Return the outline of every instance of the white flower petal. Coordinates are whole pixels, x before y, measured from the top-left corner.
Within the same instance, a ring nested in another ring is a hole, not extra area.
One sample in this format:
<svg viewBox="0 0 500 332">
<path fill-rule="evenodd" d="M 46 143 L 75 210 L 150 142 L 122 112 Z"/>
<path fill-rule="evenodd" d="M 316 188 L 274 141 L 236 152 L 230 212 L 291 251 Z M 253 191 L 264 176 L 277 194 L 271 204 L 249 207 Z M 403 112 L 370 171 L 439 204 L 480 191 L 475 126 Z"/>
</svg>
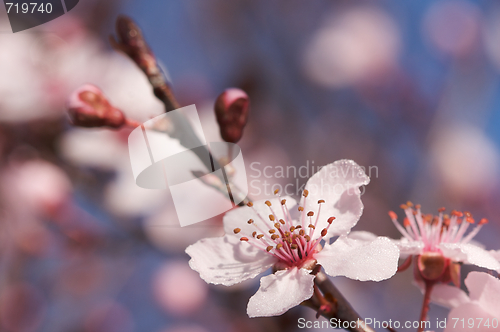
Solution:
<svg viewBox="0 0 500 332">
<path fill-rule="evenodd" d="M 490 250 L 489 252 L 493 257 L 499 261 L 500 261 L 500 250 L 494 251 L 496 250 Z"/>
<path fill-rule="evenodd" d="M 267 232 L 274 223 L 270 221 L 269 216 L 271 214 L 271 210 L 265 203 L 266 200 L 260 200 L 253 203 L 253 208 L 248 206 L 238 207 L 226 213 L 223 218 L 224 228 L 227 235 L 234 234 L 234 228 L 240 228 L 242 233 L 237 236 L 251 236 L 252 232 L 256 231 L 260 233 L 255 226 L 258 226 L 263 232 Z M 276 197 L 268 200 L 272 203 L 271 207 L 275 215 L 279 219 L 284 219 L 283 209 L 279 198 Z M 286 200 L 286 206 L 291 210 L 296 205 L 296 201 L 293 198 L 287 196 L 281 198 Z M 249 224 L 247 223 L 249 219 L 254 219 L 254 225 Z M 260 215 L 266 222 L 265 224 L 258 215 Z"/>
<path fill-rule="evenodd" d="M 491 322 L 495 319 L 495 316 L 492 316 L 476 303 L 468 303 L 453 309 L 450 313 L 447 320 L 446 328 L 444 332 L 487 332 L 498 331 L 498 325 L 496 329 L 491 326 Z M 484 325 L 486 319 L 489 319 L 490 326 L 488 327 Z M 471 323 L 473 319 L 475 323 L 469 327 L 469 319 L 472 318 Z M 481 325 L 478 323 L 482 317 Z M 497 321 L 498 323 L 498 316 Z"/>
<path fill-rule="evenodd" d="M 495 315 L 500 318 L 500 280 L 492 275 L 482 272 L 473 271 L 468 274 L 465 283 L 469 291 L 469 296 L 472 301 L 477 301 L 483 309 L 489 312 L 490 314 Z"/>
<path fill-rule="evenodd" d="M 399 240 L 392 240 L 398 247 L 400 251 L 400 258 L 405 258 L 411 255 L 416 255 L 421 254 L 424 248 L 424 243 L 421 241 L 410 241 L 406 238 L 403 238 Z"/>
<path fill-rule="evenodd" d="M 317 228 L 322 229 L 326 227 L 328 218 L 333 217 L 337 217 L 331 226 L 326 238 L 338 235 L 346 235 L 350 230 L 358 221 L 363 211 L 363 205 L 360 198 L 361 193 L 358 187 L 368 184 L 370 180 L 361 167 L 351 160 L 340 160 L 330 164 L 326 165 L 309 179 L 305 188 L 310 192 L 306 200 L 305 212 L 312 211 L 316 213 L 318 209 L 318 200 L 322 199 L 326 201 L 322 205 Z"/>
<path fill-rule="evenodd" d="M 483 249 L 473 245 L 469 243 L 464 244 L 460 243 L 441 243 L 439 247 L 443 253 L 444 256 L 458 262 L 462 262 L 493 270 L 500 270 L 500 263 L 487 251 Z"/>
<path fill-rule="evenodd" d="M 200 277 L 208 283 L 225 285 L 229 286 L 254 277 L 263 272 L 273 265 L 278 260 L 262 251 L 255 248 L 246 242 L 239 241 L 236 237 L 227 235 L 223 237 L 203 239 L 194 244 L 187 247 L 186 252 L 191 258 L 189 264 L 192 269 L 200 273 Z"/>
<path fill-rule="evenodd" d="M 263 317 L 281 315 L 291 308 L 312 297 L 313 293 L 313 281 L 315 276 L 310 274 L 310 271 L 295 267 L 291 269 L 278 271 L 274 274 L 269 275 L 261 278 L 261 284 L 259 290 L 250 298 L 247 309 L 248 317 Z"/>
<path fill-rule="evenodd" d="M 436 284 L 433 289 L 431 295 L 431 301 L 438 304 L 448 308 L 454 308 L 458 306 L 469 302 L 469 299 L 467 295 L 464 291 L 457 287 L 443 284 Z"/>
<path fill-rule="evenodd" d="M 322 265 L 329 276 L 345 276 L 349 278 L 364 281 L 368 280 L 379 281 L 389 278 L 395 274 L 398 266 L 399 252 L 398 248 L 390 239 L 383 237 L 379 237 L 372 241 L 355 240 L 348 237 L 342 236 L 331 245 L 325 245 L 322 251 L 314 255 L 318 263 Z"/>
</svg>

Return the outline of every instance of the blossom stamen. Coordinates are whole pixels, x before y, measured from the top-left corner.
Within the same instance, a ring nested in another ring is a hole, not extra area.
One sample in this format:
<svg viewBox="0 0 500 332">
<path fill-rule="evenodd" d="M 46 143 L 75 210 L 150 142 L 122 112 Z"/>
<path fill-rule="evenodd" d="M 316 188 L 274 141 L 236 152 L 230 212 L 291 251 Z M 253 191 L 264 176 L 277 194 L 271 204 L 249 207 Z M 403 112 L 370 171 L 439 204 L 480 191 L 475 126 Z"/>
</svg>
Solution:
<svg viewBox="0 0 500 332">
<path fill-rule="evenodd" d="M 467 243 L 474 238 L 485 223 L 487 223 L 487 219 L 482 220 L 476 225 L 474 229 L 467 234 L 470 226 L 475 224 L 475 220 L 470 212 L 451 211 L 450 215 L 444 214 L 445 208 L 438 209 L 438 216 L 429 215 L 425 215 L 421 213 L 420 205 L 414 205 L 410 202 L 400 205 L 404 210 L 406 216 L 403 223 L 404 228 L 398 223 L 396 213 L 389 211 L 389 217 L 401 234 L 407 239 L 411 241 L 422 241 L 424 245 L 423 250 L 429 252 L 440 252 L 439 245 L 442 243 L 457 243 L 462 244 Z"/>
<path fill-rule="evenodd" d="M 296 225 L 290 216 L 290 212 L 286 203 L 286 199 L 280 199 L 280 204 L 282 208 L 283 217 L 281 220 L 273 210 L 271 201 L 265 201 L 264 204 L 270 209 L 271 213 L 265 219 L 260 215 L 252 204 L 248 204 L 269 230 L 265 231 L 252 219 L 247 220 L 247 224 L 252 225 L 257 229 L 250 234 L 253 236 L 242 236 L 239 241 L 247 242 L 257 248 L 275 256 L 288 265 L 299 266 L 312 259 L 312 255 L 321 241 L 328 233 L 329 228 L 335 218 L 333 217 L 328 218 L 326 227 L 321 229 L 318 237 L 313 237 L 319 224 L 319 217 L 321 210 L 321 204 L 325 203 L 325 200 L 318 200 L 318 212 L 312 211 L 305 212 L 303 206 L 299 206 L 300 218 L 305 221 L 303 225 Z M 233 233 L 238 234 L 243 232 L 241 228 L 235 228 Z M 305 222 L 306 217 L 310 218 L 307 227 L 310 231 L 306 231 Z M 305 202 L 308 192 L 304 191 L 303 195 L 304 199 L 303 203 L 305 207 Z M 279 191 L 275 191 L 275 194 L 279 195 Z M 311 219 L 316 215 L 316 220 Z"/>
</svg>

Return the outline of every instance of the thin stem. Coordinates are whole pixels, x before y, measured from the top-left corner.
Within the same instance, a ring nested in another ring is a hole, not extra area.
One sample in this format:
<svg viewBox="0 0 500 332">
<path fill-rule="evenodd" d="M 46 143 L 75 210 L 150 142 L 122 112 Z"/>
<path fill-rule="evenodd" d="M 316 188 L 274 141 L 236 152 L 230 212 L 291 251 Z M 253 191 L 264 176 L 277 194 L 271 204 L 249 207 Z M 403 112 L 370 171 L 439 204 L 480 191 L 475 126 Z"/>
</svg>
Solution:
<svg viewBox="0 0 500 332">
<path fill-rule="evenodd" d="M 335 300 L 336 308 L 335 312 L 331 312 L 319 313 L 324 317 L 328 319 L 335 318 L 341 322 L 345 321 L 350 323 L 352 322 L 356 322 L 356 324 L 348 324 L 351 326 L 346 330 L 353 332 L 376 332 L 371 327 L 364 322 L 364 321 L 340 292 L 333 284 L 326 274 L 320 271 L 316 274 L 315 285 L 321 290 L 323 294 L 327 294 Z M 350 325 L 356 325 L 353 327 Z"/>
<path fill-rule="evenodd" d="M 435 284 L 435 282 L 431 282 L 427 281 L 425 283 L 425 293 L 421 312 L 420 319 L 420 325 L 418 331 L 418 332 L 422 332 L 424 331 L 425 323 L 429 309 L 429 307 L 431 296 L 432 291 Z"/>
<path fill-rule="evenodd" d="M 412 257 L 411 255 L 398 267 L 397 272 L 399 273 L 404 271 L 410 267 L 412 262 Z"/>
</svg>

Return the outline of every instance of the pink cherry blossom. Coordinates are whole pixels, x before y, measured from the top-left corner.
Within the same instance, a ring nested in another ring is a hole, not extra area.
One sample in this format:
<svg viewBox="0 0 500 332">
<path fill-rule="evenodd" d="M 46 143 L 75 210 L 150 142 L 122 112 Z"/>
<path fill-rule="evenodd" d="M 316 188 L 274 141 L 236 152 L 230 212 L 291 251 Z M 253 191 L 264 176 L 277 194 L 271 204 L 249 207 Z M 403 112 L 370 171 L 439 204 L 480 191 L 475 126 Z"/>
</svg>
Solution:
<svg viewBox="0 0 500 332">
<path fill-rule="evenodd" d="M 223 221 L 226 235 L 218 238 L 205 238 L 188 247 L 186 251 L 191 257 L 189 264 L 208 283 L 230 286 L 255 277 L 272 267 L 274 272 L 261 278 L 260 288 L 255 295 L 250 298 L 246 312 L 251 317 L 279 315 L 313 296 L 314 275 L 310 271 L 319 263 L 330 276 L 343 276 L 363 281 L 370 280 L 379 281 L 391 277 L 396 271 L 399 254 L 397 247 L 387 238 L 373 236 L 346 236 L 357 222 L 363 210 L 359 187 L 368 184 L 369 179 L 359 165 L 349 160 L 340 160 L 324 167 L 307 181 L 299 207 L 294 209 L 296 202 L 293 198 L 279 196 L 270 200 L 258 201 L 245 207 L 236 208 L 226 214 Z M 340 236 L 333 244 L 329 244 L 329 239 L 335 236 Z M 321 240 L 326 240 L 322 247 Z"/>
<path fill-rule="evenodd" d="M 468 295 L 463 291 L 458 288 L 446 285 L 437 285 L 432 296 L 432 300 L 436 302 L 452 309 L 449 314 L 446 327 L 445 332 L 476 331 L 476 332 L 489 331 L 498 331 L 500 328 L 500 279 L 487 273 L 474 271 L 469 273 L 465 281 L 469 293 Z"/>
<path fill-rule="evenodd" d="M 410 256 L 418 256 L 418 269 L 420 273 L 416 273 L 417 280 L 421 277 L 430 281 L 440 281 L 446 283 L 452 281 L 459 287 L 459 266 L 454 263 L 466 263 L 493 270 L 500 270 L 500 262 L 486 250 L 470 242 L 488 221 L 482 218 L 470 232 L 469 229 L 475 222 L 470 213 L 466 212 L 451 211 L 451 216 L 444 214 L 445 208 L 440 208 L 438 216 L 422 214 L 420 205 L 414 206 L 410 203 L 401 205 L 406 215 L 403 226 L 398 223 L 396 214 L 392 210 L 389 214 L 394 224 L 404 237 L 396 242 L 401 252 L 401 257 Z M 428 261 L 430 266 L 425 267 Z"/>
</svg>

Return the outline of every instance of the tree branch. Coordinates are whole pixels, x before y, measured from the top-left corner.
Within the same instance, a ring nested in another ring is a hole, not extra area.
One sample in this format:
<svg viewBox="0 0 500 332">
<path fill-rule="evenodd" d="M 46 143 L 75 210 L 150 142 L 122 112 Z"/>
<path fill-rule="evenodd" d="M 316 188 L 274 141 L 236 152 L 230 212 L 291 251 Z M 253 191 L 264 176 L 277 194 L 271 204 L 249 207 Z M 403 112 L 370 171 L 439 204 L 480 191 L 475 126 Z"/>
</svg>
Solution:
<svg viewBox="0 0 500 332">
<path fill-rule="evenodd" d="M 333 284 L 327 275 L 324 272 L 320 271 L 316 274 L 315 285 L 321 290 L 324 295 L 329 294 L 335 300 L 336 310 L 329 312 L 319 312 L 322 316 L 328 319 L 335 318 L 342 322 L 349 322 L 350 326 L 355 324 L 350 322 L 356 322 L 355 327 L 345 328 L 349 331 L 354 332 L 376 332 L 371 327 L 364 322 L 364 321 L 340 292 Z"/>
<path fill-rule="evenodd" d="M 151 50 L 145 40 L 140 29 L 133 20 L 125 16 L 118 16 L 116 23 L 116 29 L 118 41 L 112 36 L 110 36 L 110 42 L 114 48 L 123 52 L 129 56 L 139 67 L 146 75 L 153 89 L 155 95 L 165 106 L 167 112 L 171 111 L 180 107 L 179 103 L 176 100 L 171 88 L 167 82 L 163 73 L 158 65 L 155 55 Z"/>
</svg>

